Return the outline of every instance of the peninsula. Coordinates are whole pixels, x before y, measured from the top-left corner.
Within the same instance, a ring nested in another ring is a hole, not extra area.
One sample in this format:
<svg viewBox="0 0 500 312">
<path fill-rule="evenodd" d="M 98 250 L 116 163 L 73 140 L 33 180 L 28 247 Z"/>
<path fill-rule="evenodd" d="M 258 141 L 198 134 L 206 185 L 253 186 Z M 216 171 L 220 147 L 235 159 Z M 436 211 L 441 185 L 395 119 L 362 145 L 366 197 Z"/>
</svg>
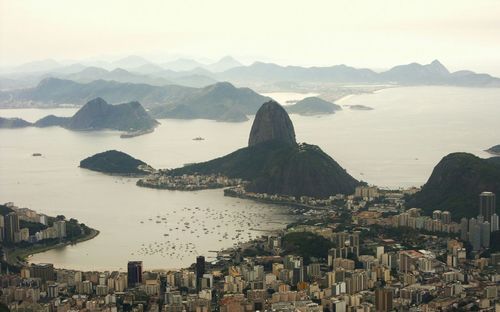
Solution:
<svg viewBox="0 0 500 312">
<path fill-rule="evenodd" d="M 198 176 L 202 177 L 215 175 L 222 176 L 226 179 L 240 179 L 244 182 L 237 186 L 239 190 L 237 195 L 242 198 L 241 188 L 248 192 L 254 193 L 283 195 L 297 197 L 306 196 L 318 198 L 326 198 L 338 194 L 352 194 L 359 182 L 351 176 L 334 160 L 317 146 L 304 143 L 296 143 L 294 127 L 285 109 L 275 101 L 269 101 L 262 105 L 255 117 L 250 134 L 248 147 L 240 149 L 228 155 L 206 162 L 187 165 L 183 167 L 171 170 L 166 170 L 153 177 L 138 181 L 138 185 L 154 187 L 161 183 L 162 179 L 166 181 L 178 176 Z M 226 192 L 227 196 L 236 192 Z"/>
<path fill-rule="evenodd" d="M 5 259 L 0 261 L 1 264 L 15 269 L 26 264 L 26 258 L 31 255 L 67 245 L 79 243 L 96 237 L 100 231 L 91 228 L 75 219 L 71 218 L 68 221 L 65 216 L 61 215 L 54 217 L 39 213 L 27 208 L 20 208 L 11 203 L 5 204 L 0 204 L 0 218 L 5 222 L 5 236 L 2 241 L 3 251 L 5 255 Z"/>
</svg>

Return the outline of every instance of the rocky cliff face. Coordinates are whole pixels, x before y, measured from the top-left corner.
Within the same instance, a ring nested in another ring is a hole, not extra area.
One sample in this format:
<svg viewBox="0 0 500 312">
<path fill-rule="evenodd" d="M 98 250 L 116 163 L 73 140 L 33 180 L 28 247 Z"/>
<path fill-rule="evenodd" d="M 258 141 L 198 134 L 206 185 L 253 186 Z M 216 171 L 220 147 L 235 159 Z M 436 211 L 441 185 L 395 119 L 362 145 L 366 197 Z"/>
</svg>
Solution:
<svg viewBox="0 0 500 312">
<path fill-rule="evenodd" d="M 292 145 L 296 145 L 295 133 L 293 125 L 287 113 L 280 104 L 274 101 L 269 101 L 262 105 L 260 109 L 258 110 L 250 132 L 249 141 L 249 147 L 262 143 L 270 141 L 277 141 L 287 143 Z"/>
</svg>

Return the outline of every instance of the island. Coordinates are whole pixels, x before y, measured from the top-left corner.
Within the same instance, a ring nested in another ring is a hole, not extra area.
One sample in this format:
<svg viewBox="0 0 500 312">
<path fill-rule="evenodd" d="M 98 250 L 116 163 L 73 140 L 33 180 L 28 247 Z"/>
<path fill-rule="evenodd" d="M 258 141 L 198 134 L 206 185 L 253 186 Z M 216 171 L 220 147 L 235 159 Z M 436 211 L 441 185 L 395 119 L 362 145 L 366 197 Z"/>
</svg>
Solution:
<svg viewBox="0 0 500 312">
<path fill-rule="evenodd" d="M 334 114 L 337 110 L 342 110 L 341 106 L 324 100 L 318 97 L 307 97 L 299 101 L 292 105 L 285 106 L 285 108 L 288 113 L 304 115 L 308 116 L 326 114 Z"/>
<path fill-rule="evenodd" d="M 86 158 L 80 162 L 80 167 L 94 171 L 110 174 L 132 176 L 141 176 L 153 173 L 155 170 L 144 162 L 129 155 L 123 152 L 115 150 L 109 150 Z"/>
<path fill-rule="evenodd" d="M 500 144 L 498 145 L 496 145 L 486 150 L 486 152 L 487 152 L 493 155 L 500 156 Z"/>
<path fill-rule="evenodd" d="M 33 125 L 31 123 L 20 118 L 8 118 L 0 117 L 0 128 L 8 129 L 23 128 L 28 127 Z"/>
<path fill-rule="evenodd" d="M 348 105 L 351 110 L 363 110 L 361 111 L 373 110 L 373 108 L 368 106 L 362 105 Z"/>
<path fill-rule="evenodd" d="M 92 239 L 98 235 L 99 231 L 91 228 L 75 219 L 71 218 L 68 220 L 65 216 L 59 215 L 55 217 L 42 214 L 28 208 L 20 208 L 11 203 L 0 204 L 0 218 L 4 220 L 5 228 L 5 236 L 2 242 L 2 250 L 5 256 L 0 262 L 4 266 L 15 269 L 20 267 L 26 265 L 26 258 L 31 255 L 67 245 L 74 244 Z"/>
</svg>

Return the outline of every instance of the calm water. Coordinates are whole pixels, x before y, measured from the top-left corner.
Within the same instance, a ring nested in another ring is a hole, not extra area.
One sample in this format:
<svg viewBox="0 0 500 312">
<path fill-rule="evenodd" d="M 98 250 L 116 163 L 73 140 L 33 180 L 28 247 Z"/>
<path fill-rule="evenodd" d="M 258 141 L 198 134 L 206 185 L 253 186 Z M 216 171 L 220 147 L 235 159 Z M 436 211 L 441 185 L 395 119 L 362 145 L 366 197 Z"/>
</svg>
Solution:
<svg viewBox="0 0 500 312">
<path fill-rule="evenodd" d="M 79 161 L 87 156 L 109 149 L 118 149 L 142 160 L 157 168 L 169 168 L 221 156 L 246 145 L 252 121 L 234 124 L 200 120 L 161 120 L 162 124 L 154 133 L 130 139 L 121 139 L 115 131 L 73 132 L 61 128 L 0 130 L 0 202 L 11 201 L 51 215 L 61 214 L 76 218 L 102 232 L 97 238 L 81 244 L 36 255 L 31 260 L 35 262 L 53 262 L 56 266 L 80 269 L 112 269 L 125 268 L 126 262 L 132 259 L 144 260 L 146 268 L 171 268 L 189 265 L 198 254 L 211 255 L 210 250 L 216 250 L 261 234 L 257 229 L 278 229 L 288 221 L 285 208 L 237 199 L 224 197 L 221 190 L 186 192 L 147 189 L 135 187 L 135 179 L 113 177 L 77 168 Z M 470 152 L 483 157 L 489 156 L 483 150 L 500 142 L 500 89 L 478 89 L 443 87 L 390 88 L 373 94 L 353 96 L 336 103 L 343 105 L 365 105 L 375 108 L 371 111 L 354 111 L 347 108 L 333 115 L 317 117 L 292 116 L 298 140 L 318 145 L 342 165 L 355 177 L 380 186 L 391 187 L 419 186 L 426 181 L 436 163 L 448 153 L 458 151 Z M 32 121 L 51 113 L 62 116 L 72 115 L 76 109 L 28 110 L 0 110 L 0 116 L 8 117 L 17 116 Z M 32 152 L 40 152 L 44 157 L 31 157 Z M 197 136 L 205 137 L 206 141 L 192 141 Z M 297 94 L 291 93 L 289 99 L 300 99 Z M 285 102 L 284 94 L 280 93 L 280 100 Z"/>
</svg>

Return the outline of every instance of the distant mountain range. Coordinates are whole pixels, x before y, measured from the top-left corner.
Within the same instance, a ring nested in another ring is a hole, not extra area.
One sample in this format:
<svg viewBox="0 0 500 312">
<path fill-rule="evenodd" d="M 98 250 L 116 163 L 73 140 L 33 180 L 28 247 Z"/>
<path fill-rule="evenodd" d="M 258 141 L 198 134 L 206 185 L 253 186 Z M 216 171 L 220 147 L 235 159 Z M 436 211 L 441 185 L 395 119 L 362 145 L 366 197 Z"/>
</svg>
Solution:
<svg viewBox="0 0 500 312">
<path fill-rule="evenodd" d="M 152 115 L 158 118 L 176 118 L 187 119 L 200 118 L 224 121 L 247 121 L 246 115 L 255 114 L 261 104 L 270 99 L 247 88 L 237 88 L 227 82 L 219 83 L 203 88 L 192 88 L 173 85 L 157 86 L 142 84 L 121 83 L 113 81 L 99 80 L 88 83 L 78 83 L 73 81 L 54 78 L 45 78 L 36 88 L 0 92 L 0 107 L 7 107 L 16 105 L 27 106 L 35 104 L 43 106 L 50 106 L 71 103 L 81 105 L 96 97 L 100 97 L 113 104 L 131 101 L 136 101 L 141 103 L 150 110 Z"/>
<path fill-rule="evenodd" d="M 431 214 L 433 210 L 447 210 L 451 212 L 454 219 L 458 220 L 463 217 L 477 217 L 479 210 L 479 194 L 485 191 L 490 191 L 500 195 L 500 157 L 495 157 L 483 159 L 468 153 L 453 153 L 444 157 L 435 167 L 430 177 L 420 192 L 417 193 L 409 200 L 408 207 L 418 207 L 423 209 L 427 214 Z"/>
<path fill-rule="evenodd" d="M 184 97 L 177 100 L 167 105 L 157 106 L 151 109 L 152 115 L 158 118 L 175 118 L 186 119 L 201 118 L 225 121 L 242 121 L 247 120 L 246 115 L 250 115 L 255 114 L 260 106 L 269 99 L 247 88 L 235 88 L 232 84 L 225 82 L 221 82 L 201 89 L 197 89 Z"/>
<path fill-rule="evenodd" d="M 451 73 L 438 61 L 436 60 L 431 63 L 426 65 L 415 63 L 404 65 L 398 65 L 387 71 L 379 73 L 369 69 L 359 69 L 343 65 L 337 65 L 329 67 L 312 67 L 284 66 L 268 63 L 257 62 L 249 66 L 232 68 L 216 76 L 220 80 L 230 81 L 236 83 L 273 83 L 285 81 L 290 82 L 335 83 L 363 83 L 372 84 L 377 83 L 407 85 L 442 85 L 498 87 L 500 84 L 500 79 L 491 76 L 487 74 L 477 74 L 471 71 L 459 71 Z"/>
<path fill-rule="evenodd" d="M 62 65 L 53 60 L 47 60 L 25 64 L 14 68 L 4 69 L 0 75 L 0 90 L 5 90 L 18 88 L 33 87 L 43 79 L 49 77 L 54 77 L 82 82 L 88 82 L 99 79 L 133 83 L 141 83 L 159 86 L 170 84 L 194 87 L 203 87 L 219 81 L 225 81 L 244 86 L 264 86 L 269 85 L 294 87 L 297 83 L 308 84 L 349 84 L 353 83 L 370 84 L 425 85 L 446 85 L 476 87 L 500 87 L 500 79 L 487 74 L 480 74 L 465 70 L 451 72 L 437 60 L 425 65 L 414 63 L 396 66 L 384 72 L 377 72 L 364 68 L 356 68 L 345 65 L 338 65 L 326 67 L 316 67 L 282 66 L 271 63 L 256 62 L 246 67 L 229 55 L 212 64 L 204 64 L 191 59 L 179 59 L 174 61 L 156 64 L 137 56 L 131 56 L 112 62 L 89 62 L 84 65 L 79 63 L 68 65 Z"/>
<path fill-rule="evenodd" d="M 172 85 L 164 86 L 154 86 L 146 84 L 141 84 L 123 83 L 114 81 L 100 80 L 96 80 L 89 83 L 79 83 L 74 81 L 55 78 L 46 78 L 33 88 L 0 92 L 0 107 L 13 106 L 11 105 L 27 106 L 35 104 L 43 106 L 51 106 L 63 104 L 71 104 L 82 105 L 96 97 L 101 97 L 112 103 L 120 103 L 132 101 L 138 101 L 142 103 L 147 107 L 151 107 L 155 105 L 162 105 L 191 93 L 196 89 Z"/>
</svg>

